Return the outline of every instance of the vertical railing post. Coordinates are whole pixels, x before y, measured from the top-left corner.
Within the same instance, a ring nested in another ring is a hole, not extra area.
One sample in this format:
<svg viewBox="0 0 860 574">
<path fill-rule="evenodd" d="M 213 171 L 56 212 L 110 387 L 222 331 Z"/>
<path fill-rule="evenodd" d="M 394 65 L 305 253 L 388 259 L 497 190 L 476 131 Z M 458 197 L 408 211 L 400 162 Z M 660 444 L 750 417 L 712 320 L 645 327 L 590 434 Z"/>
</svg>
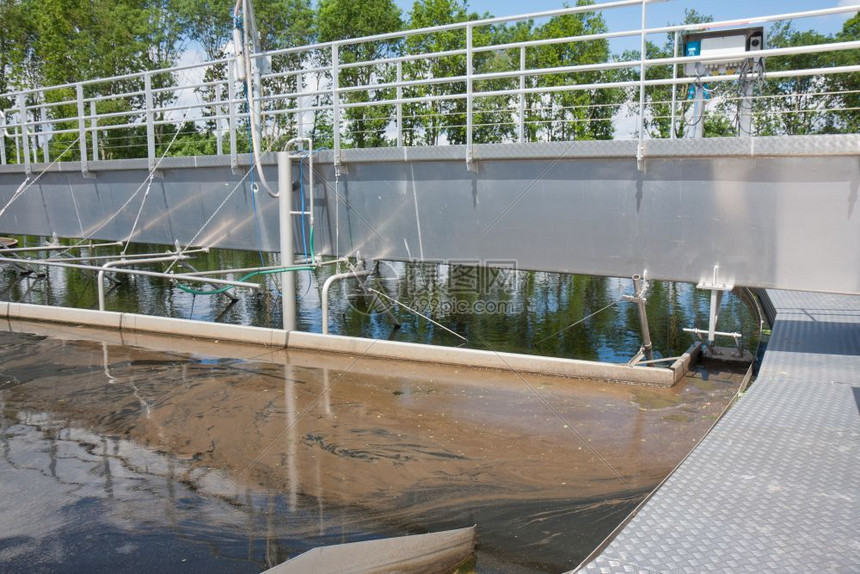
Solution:
<svg viewBox="0 0 860 574">
<path fill-rule="evenodd" d="M 340 109 L 339 86 L 339 45 L 335 43 L 331 46 L 332 70 L 332 94 L 333 116 L 333 128 L 334 165 L 336 174 L 340 174 L 340 167 L 341 163 L 340 152 L 341 143 L 340 138 Z"/>
<path fill-rule="evenodd" d="M 640 71 L 639 94 L 639 104 L 638 131 L 639 139 L 637 149 L 637 166 L 640 171 L 644 168 L 644 147 L 645 113 L 645 91 L 647 46 L 646 39 L 646 12 L 647 0 L 642 0 L 641 5 L 640 51 Z"/>
<path fill-rule="evenodd" d="M 47 128 L 48 124 L 47 122 L 48 116 L 46 107 L 43 104 L 40 109 L 40 122 L 41 142 L 43 157 L 43 161 L 46 163 L 50 163 L 49 139 L 49 132 Z"/>
<path fill-rule="evenodd" d="M 300 95 L 297 95 L 296 105 L 299 111 L 295 112 L 296 128 L 296 133 L 299 138 L 304 138 L 304 122 L 305 112 L 303 111 L 304 107 L 304 97 Z M 303 74 L 300 73 L 296 75 L 296 93 L 301 94 L 304 90 L 304 81 Z"/>
<path fill-rule="evenodd" d="M 98 161 L 99 152 L 98 135 L 97 130 L 98 126 L 97 109 L 97 105 L 95 101 L 91 101 L 90 104 L 91 128 L 92 150 L 92 161 Z"/>
<path fill-rule="evenodd" d="M 235 60 L 231 58 L 228 62 L 228 90 L 229 142 L 231 161 L 231 170 L 238 170 L 237 134 L 236 127 L 237 127 L 236 98 L 235 85 L 236 79 Z"/>
<path fill-rule="evenodd" d="M 81 171 L 84 175 L 88 173 L 87 147 L 86 128 L 86 124 L 84 108 L 84 95 L 83 84 L 77 83 L 76 88 L 78 123 L 78 131 Z"/>
<path fill-rule="evenodd" d="M 520 69 L 519 86 L 520 90 L 519 99 L 519 120 L 518 135 L 519 143 L 525 143 L 525 115 L 526 99 L 524 91 L 525 89 L 526 52 L 526 47 L 522 46 L 520 49 Z"/>
<path fill-rule="evenodd" d="M 212 88 L 214 96 L 214 100 L 212 108 L 214 123 L 214 134 L 216 138 L 216 155 L 223 155 L 223 145 L 222 122 L 221 116 L 223 115 L 222 98 L 221 86 L 215 83 Z"/>
<path fill-rule="evenodd" d="M 24 156 L 25 172 L 29 176 L 32 171 L 30 159 L 30 141 L 27 127 L 28 115 L 26 101 L 26 96 L 23 94 L 19 94 L 18 98 L 19 110 L 19 123 L 21 127 L 21 136 L 23 152 Z"/>
<path fill-rule="evenodd" d="M 89 171 L 88 167 L 86 121 L 84 102 L 84 93 L 83 84 L 79 83 L 76 86 L 78 122 L 80 162 L 81 172 L 85 177 L 89 177 Z"/>
<path fill-rule="evenodd" d="M 473 68 L 473 27 L 469 23 L 466 28 L 466 74 L 467 78 L 466 85 L 466 157 L 467 165 L 471 165 L 473 161 Z"/>
<path fill-rule="evenodd" d="M 397 138 L 397 147 L 403 147 L 404 144 L 403 139 L 403 106 L 401 101 L 403 96 L 403 89 L 400 84 L 403 78 L 402 71 L 402 62 L 398 61 L 396 65 L 396 79 L 397 83 L 396 94 L 396 98 L 398 101 L 396 108 Z"/>
<path fill-rule="evenodd" d="M 678 74 L 677 63 L 673 63 L 673 78 L 671 102 L 671 110 L 670 139 L 676 139 L 676 121 L 677 93 L 677 82 Z M 674 31 L 674 44 L 673 57 L 678 58 L 679 40 L 679 35 L 678 31 Z"/>
<path fill-rule="evenodd" d="M 151 73 L 147 72 L 144 76 L 145 108 L 147 143 L 147 150 L 148 166 L 150 171 L 154 170 L 156 163 L 156 146 L 154 120 L 154 104 L 152 90 L 152 84 Z"/>
<path fill-rule="evenodd" d="M 6 116 L 4 112 L 0 109 L 0 165 L 7 165 L 7 158 L 5 146 L 6 144 Z"/>
</svg>

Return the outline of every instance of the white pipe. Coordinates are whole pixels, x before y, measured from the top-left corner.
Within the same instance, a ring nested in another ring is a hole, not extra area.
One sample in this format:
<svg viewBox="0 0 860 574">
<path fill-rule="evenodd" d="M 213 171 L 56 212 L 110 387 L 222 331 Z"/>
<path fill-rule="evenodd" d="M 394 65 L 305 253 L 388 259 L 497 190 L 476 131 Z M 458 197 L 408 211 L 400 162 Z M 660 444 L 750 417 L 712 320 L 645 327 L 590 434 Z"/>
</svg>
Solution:
<svg viewBox="0 0 860 574">
<path fill-rule="evenodd" d="M 366 276 L 370 274 L 370 271 L 363 270 L 361 271 L 354 271 L 343 273 L 333 275 L 327 278 L 323 285 L 321 297 L 322 321 L 322 334 L 328 334 L 329 306 L 328 301 L 328 295 L 331 285 L 336 281 L 356 277 Z"/>
</svg>

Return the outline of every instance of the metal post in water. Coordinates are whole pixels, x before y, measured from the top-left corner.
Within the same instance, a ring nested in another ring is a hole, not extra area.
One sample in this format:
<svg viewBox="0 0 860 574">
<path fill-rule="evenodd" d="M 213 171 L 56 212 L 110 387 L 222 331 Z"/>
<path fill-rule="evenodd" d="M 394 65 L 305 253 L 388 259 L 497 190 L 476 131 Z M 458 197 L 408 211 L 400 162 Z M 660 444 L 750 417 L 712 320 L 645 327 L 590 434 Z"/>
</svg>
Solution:
<svg viewBox="0 0 860 574">
<path fill-rule="evenodd" d="M 281 265 L 285 267 L 291 266 L 294 260 L 293 231 L 291 210 L 292 190 L 292 167 L 289 152 L 277 152 L 278 182 L 280 256 Z M 283 328 L 288 331 L 296 330 L 296 291 L 293 271 L 282 273 L 282 282 Z"/>
<path fill-rule="evenodd" d="M 652 343 L 647 318 L 647 314 L 645 305 L 648 299 L 645 296 L 647 289 L 647 280 L 643 286 L 641 276 L 637 274 L 632 277 L 634 285 L 635 299 L 638 307 L 642 337 L 642 349 L 647 361 L 653 360 Z"/>
</svg>

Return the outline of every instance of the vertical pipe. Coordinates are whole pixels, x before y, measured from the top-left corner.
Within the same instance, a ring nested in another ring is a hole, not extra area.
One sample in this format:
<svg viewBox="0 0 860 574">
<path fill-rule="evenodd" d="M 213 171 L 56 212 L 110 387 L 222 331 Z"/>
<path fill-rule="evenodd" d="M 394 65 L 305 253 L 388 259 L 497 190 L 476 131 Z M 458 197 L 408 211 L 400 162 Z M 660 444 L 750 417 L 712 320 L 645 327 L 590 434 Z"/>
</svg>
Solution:
<svg viewBox="0 0 860 574">
<path fill-rule="evenodd" d="M 91 128 L 92 148 L 92 160 L 97 162 L 99 153 L 98 148 L 98 142 L 97 127 L 98 123 L 97 116 L 97 106 L 95 101 L 91 101 L 90 104 Z"/>
<path fill-rule="evenodd" d="M 149 171 L 153 170 L 155 166 L 156 148 L 154 122 L 154 108 L 151 75 L 149 72 L 144 75 L 145 106 L 147 141 L 147 152 Z"/>
<path fill-rule="evenodd" d="M 229 141 L 231 161 L 231 168 L 235 170 L 238 166 L 237 140 L 236 125 L 237 119 L 235 103 L 236 98 L 235 87 L 235 61 L 231 58 L 228 62 L 228 98 L 229 120 Z"/>
<path fill-rule="evenodd" d="M 525 101 L 526 97 L 524 92 L 525 88 L 526 53 L 526 47 L 522 46 L 520 49 L 520 69 L 519 86 L 520 90 L 519 99 L 519 118 L 518 139 L 519 143 L 525 143 Z"/>
<path fill-rule="evenodd" d="M 24 153 L 25 173 L 29 176 L 32 172 L 30 160 L 30 142 L 27 127 L 27 112 L 26 99 L 24 94 L 19 94 L 18 98 L 20 115 L 19 116 L 19 123 L 21 127 L 22 133 L 21 133 L 23 153 Z"/>
<path fill-rule="evenodd" d="M 677 63 L 673 63 L 673 79 L 671 101 L 670 139 L 676 139 L 676 117 L 677 95 Z M 679 35 L 678 31 L 674 31 L 674 44 L 673 57 L 678 58 L 679 40 Z"/>
<path fill-rule="evenodd" d="M 647 318 L 646 306 L 647 299 L 645 295 L 642 283 L 642 277 L 637 274 L 633 276 L 634 290 L 639 313 L 641 331 L 643 344 L 642 349 L 647 360 L 653 360 L 653 348 Z"/>
<path fill-rule="evenodd" d="M 473 81 L 473 54 L 472 50 L 473 46 L 473 27 L 469 23 L 466 28 L 466 53 L 467 59 L 466 63 L 467 89 L 466 129 L 467 163 L 471 163 L 473 158 Z"/>
<path fill-rule="evenodd" d="M 291 210 L 292 196 L 292 169 L 291 160 L 287 151 L 277 152 L 279 217 L 279 232 L 281 265 L 285 267 L 291 266 L 294 261 L 293 234 Z M 292 271 L 281 273 L 282 283 L 283 327 L 287 331 L 296 330 L 296 294 L 294 276 Z"/>
<path fill-rule="evenodd" d="M 695 84 L 695 91 L 693 113 L 693 128 L 691 132 L 691 137 L 695 139 L 699 139 L 704 137 L 705 117 L 705 93 L 703 85 L 700 83 Z"/>
<path fill-rule="evenodd" d="M 716 288 L 716 283 L 711 291 L 709 315 L 709 322 L 707 340 L 708 347 L 713 347 L 715 342 L 715 335 L 717 323 L 723 295 L 723 291 Z"/>
<path fill-rule="evenodd" d="M 744 77 L 743 94 L 743 98 L 740 103 L 739 126 L 738 124 L 739 131 L 738 135 L 741 137 L 753 137 L 753 113 L 753 96 L 754 86 L 752 82 Z"/>
<path fill-rule="evenodd" d="M 340 174 L 340 112 L 339 89 L 339 47 L 337 43 L 334 43 L 331 48 L 332 68 L 332 94 L 333 116 L 333 129 L 334 161 L 336 174 Z"/>
<path fill-rule="evenodd" d="M 396 80 L 398 84 L 396 91 L 396 98 L 398 102 L 396 105 L 397 140 L 397 147 L 403 147 L 403 109 L 401 100 L 403 96 L 403 88 L 399 85 L 402 81 L 402 62 L 398 61 L 396 65 Z"/>
</svg>

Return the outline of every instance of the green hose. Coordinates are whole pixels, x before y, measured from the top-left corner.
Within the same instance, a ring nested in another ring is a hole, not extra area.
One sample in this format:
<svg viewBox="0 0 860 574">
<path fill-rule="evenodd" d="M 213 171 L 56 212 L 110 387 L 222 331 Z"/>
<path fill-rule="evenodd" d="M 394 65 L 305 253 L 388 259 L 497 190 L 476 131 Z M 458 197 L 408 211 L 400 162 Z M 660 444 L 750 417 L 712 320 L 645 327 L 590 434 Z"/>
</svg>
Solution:
<svg viewBox="0 0 860 574">
<path fill-rule="evenodd" d="M 312 270 L 316 267 L 310 266 L 296 266 L 292 267 L 287 267 L 269 270 L 257 271 L 251 272 L 238 280 L 242 282 L 259 275 L 277 274 L 292 271 Z M 235 286 L 229 285 L 216 289 L 206 291 L 193 289 L 177 283 L 177 287 L 184 292 L 194 295 L 214 295 L 223 293 Z M 311 231 L 311 245 L 313 245 L 313 236 Z"/>
</svg>

